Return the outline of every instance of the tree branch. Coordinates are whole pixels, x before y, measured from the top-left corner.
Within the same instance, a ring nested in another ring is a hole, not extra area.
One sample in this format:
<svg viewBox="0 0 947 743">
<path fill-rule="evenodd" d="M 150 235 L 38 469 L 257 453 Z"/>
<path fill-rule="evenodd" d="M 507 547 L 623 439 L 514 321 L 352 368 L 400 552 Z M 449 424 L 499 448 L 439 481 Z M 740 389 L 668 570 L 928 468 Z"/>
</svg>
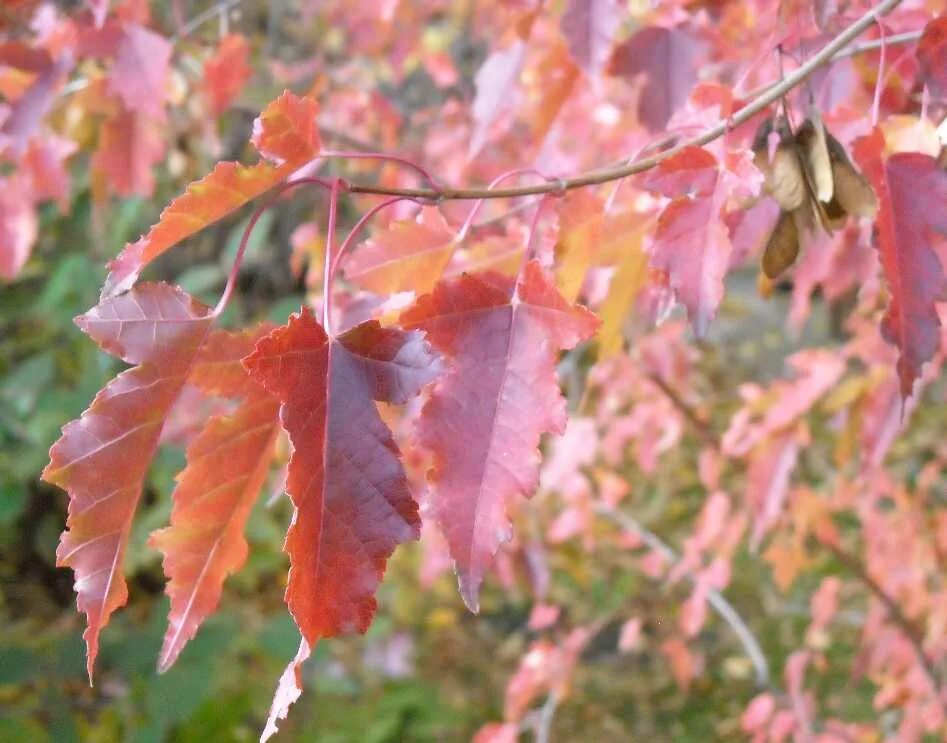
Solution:
<svg viewBox="0 0 947 743">
<path fill-rule="evenodd" d="M 836 545 L 824 540 L 819 541 L 835 556 L 838 561 L 869 589 L 884 606 L 892 620 L 909 642 L 931 685 L 935 695 L 940 699 L 941 695 L 939 676 L 937 669 L 923 647 L 923 630 L 905 615 L 897 603 L 871 575 L 859 560 Z"/>
<path fill-rule="evenodd" d="M 374 184 L 350 183 L 348 187 L 349 192 L 397 196 L 406 196 L 433 201 L 505 198 L 551 193 L 610 182 L 651 169 L 686 147 L 705 145 L 724 135 L 730 129 L 745 122 L 803 82 L 816 70 L 833 60 L 847 45 L 875 23 L 879 17 L 886 14 L 900 4 L 901 0 L 884 0 L 839 34 L 814 56 L 779 82 L 771 86 L 730 117 L 699 135 L 658 154 L 632 163 L 600 170 L 555 182 L 530 186 L 500 189 L 443 187 L 434 189 L 391 188 Z"/>
<path fill-rule="evenodd" d="M 715 450 L 720 448 L 710 428 L 710 423 L 689 404 L 657 373 L 646 374 L 647 379 L 653 383 L 684 416 L 692 425 L 700 438 L 706 444 L 712 446 Z"/>
<path fill-rule="evenodd" d="M 742 645 L 755 670 L 757 687 L 768 688 L 771 684 L 768 663 L 759 643 L 746 623 L 737 611 L 721 592 L 713 588 L 708 588 L 707 601 L 722 619 L 727 622 Z M 598 504 L 594 507 L 596 513 L 610 520 L 622 529 L 636 535 L 642 542 L 669 562 L 675 564 L 678 560 L 678 556 L 674 550 L 657 535 L 649 530 L 628 514 L 618 511 L 603 504 Z M 693 576 L 687 576 L 693 582 Z"/>
</svg>

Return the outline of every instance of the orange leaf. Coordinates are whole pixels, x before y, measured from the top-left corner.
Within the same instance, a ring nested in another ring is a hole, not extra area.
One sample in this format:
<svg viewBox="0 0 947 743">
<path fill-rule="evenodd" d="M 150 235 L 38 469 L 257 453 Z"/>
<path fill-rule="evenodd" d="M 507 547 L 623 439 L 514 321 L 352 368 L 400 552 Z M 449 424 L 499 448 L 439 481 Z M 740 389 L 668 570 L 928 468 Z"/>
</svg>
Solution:
<svg viewBox="0 0 947 743">
<path fill-rule="evenodd" d="M 380 294 L 389 294 L 408 290 L 423 293 L 430 291 L 441 276 L 455 249 L 454 234 L 436 209 L 424 209 L 418 220 L 400 220 L 391 224 L 360 246 L 345 266 L 345 277 L 367 290 Z"/>
<path fill-rule="evenodd" d="M 252 142 L 263 157 L 275 163 L 260 162 L 252 166 L 245 166 L 235 162 L 220 162 L 209 175 L 191 184 L 183 194 L 171 202 L 148 233 L 136 242 L 128 244 L 109 265 L 110 271 L 102 291 L 103 298 L 112 297 L 130 288 L 145 266 L 174 245 L 220 219 L 278 184 L 319 153 L 320 143 L 315 121 L 317 110 L 315 101 L 285 92 L 282 96 L 268 106 L 255 122 Z"/>
<path fill-rule="evenodd" d="M 148 543 L 164 553 L 164 570 L 169 579 L 166 591 L 171 599 L 169 622 L 159 660 L 159 671 L 167 670 L 207 616 L 217 608 L 226 576 L 239 570 L 246 561 L 247 545 L 243 532 L 249 513 L 266 477 L 279 428 L 278 402 L 251 380 L 240 359 L 249 353 L 260 334 L 260 329 L 236 334 L 221 330 L 212 334 L 198 355 L 188 381 L 206 392 L 231 396 L 240 394 L 245 398 L 235 412 L 212 417 L 187 449 L 188 466 L 178 477 L 170 526 L 153 533 Z"/>
<path fill-rule="evenodd" d="M 218 48 L 213 56 L 205 61 L 203 68 L 203 85 L 204 93 L 208 100 L 211 114 L 215 117 L 219 117 L 239 95 L 253 72 L 248 63 L 249 45 L 245 37 L 238 34 L 228 34 L 221 39 Z"/>
<path fill-rule="evenodd" d="M 587 190 L 577 190 L 568 193 L 559 206 L 559 235 L 556 247 L 556 286 L 568 302 L 574 302 L 577 298 L 600 241 L 604 209 L 602 201 Z"/>
</svg>

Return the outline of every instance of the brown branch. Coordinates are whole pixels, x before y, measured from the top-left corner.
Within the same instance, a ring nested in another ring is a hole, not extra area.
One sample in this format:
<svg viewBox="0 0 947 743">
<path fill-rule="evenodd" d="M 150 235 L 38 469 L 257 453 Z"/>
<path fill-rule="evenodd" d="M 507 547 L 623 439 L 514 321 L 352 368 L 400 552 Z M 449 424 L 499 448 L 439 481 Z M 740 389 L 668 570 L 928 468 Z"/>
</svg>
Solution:
<svg viewBox="0 0 947 743">
<path fill-rule="evenodd" d="M 682 413 L 692 425 L 703 442 L 719 450 L 719 445 L 710 428 L 709 422 L 688 403 L 666 382 L 657 374 L 647 374 L 646 378 L 661 390 L 678 411 Z"/>
<path fill-rule="evenodd" d="M 349 192 L 412 197 L 431 201 L 508 198 L 557 192 L 606 183 L 651 169 L 688 146 L 703 146 L 717 139 L 734 127 L 745 122 L 807 79 L 814 71 L 828 63 L 851 42 L 876 22 L 879 17 L 886 14 L 900 4 L 901 0 L 884 0 L 848 27 L 825 46 L 819 53 L 761 94 L 726 120 L 720 122 L 700 135 L 656 155 L 629 164 L 595 171 L 575 177 L 538 185 L 500 189 L 443 187 L 434 189 L 420 188 L 390 188 L 374 184 L 350 183 L 348 187 Z"/>
<path fill-rule="evenodd" d="M 820 539 L 823 544 L 847 570 L 857 577 L 884 606 L 893 622 L 910 643 L 933 689 L 935 695 L 942 703 L 939 676 L 937 669 L 925 650 L 923 644 L 923 630 L 904 614 L 895 600 L 868 572 L 864 565 L 855 557 L 836 545 Z"/>
</svg>

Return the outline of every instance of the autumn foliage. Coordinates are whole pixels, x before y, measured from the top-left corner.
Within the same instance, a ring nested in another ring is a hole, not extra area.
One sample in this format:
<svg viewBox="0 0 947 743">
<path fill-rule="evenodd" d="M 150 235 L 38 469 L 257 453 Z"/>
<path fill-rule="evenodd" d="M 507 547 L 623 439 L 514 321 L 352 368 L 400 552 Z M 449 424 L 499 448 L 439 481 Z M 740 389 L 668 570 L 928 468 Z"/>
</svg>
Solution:
<svg viewBox="0 0 947 743">
<path fill-rule="evenodd" d="M 345 43 L 303 61 L 265 61 L 252 36 L 224 23 L 212 43 L 191 41 L 181 19 L 130 0 L 86 3 L 69 15 L 46 3 L 16 3 L 0 12 L 0 278 L 30 281 L 43 210 L 73 208 L 71 170 L 82 157 L 89 210 L 107 233 L 116 200 L 139 197 L 166 204 L 146 231 L 109 258 L 98 303 L 74 321 L 101 350 L 126 364 L 52 445 L 42 479 L 68 494 L 68 512 L 55 563 L 72 570 L 92 681 L 103 630 L 129 597 L 126 562 L 151 463 L 169 437 L 185 444 L 186 461 L 170 494 L 170 521 L 147 540 L 161 554 L 170 609 L 157 669 L 187 662 L 187 646 L 225 599 L 227 580 L 248 561 L 247 528 L 255 504 L 270 491 L 287 496 L 285 603 L 298 631 L 299 650 L 280 679 L 263 737 L 272 735 L 302 692 L 304 666 L 319 641 L 369 630 L 389 560 L 419 538 L 423 573 L 453 571 L 463 604 L 476 614 L 484 591 L 527 592 L 531 638 L 507 685 L 501 720 L 482 720 L 478 743 L 513 741 L 527 728 L 546 742 L 556 707 L 571 697 L 584 657 L 606 641 L 612 653 L 658 656 L 685 694 L 707 667 L 701 648 L 711 621 L 749 661 L 756 686 L 729 732 L 757 741 L 914 740 L 947 735 L 947 528 L 942 366 L 947 349 L 947 20 L 931 2 L 672 2 L 651 5 L 602 0 L 549 3 L 302 3 L 291 12 Z M 292 227 L 292 253 L 264 245 L 265 260 L 306 294 L 278 323 L 231 303 L 252 285 L 246 271 L 260 222 L 302 201 L 317 216 Z M 756 637 L 727 591 L 748 561 L 782 596 L 806 582 L 806 628 L 786 658 Z M 825 637 L 849 600 L 859 601 L 856 676 L 870 680 L 879 723 L 821 704 L 813 678 L 835 662 Z M 597 566 L 614 582 L 634 570 L 683 592 L 667 627 L 624 604 L 582 606 L 582 589 Z M 727 378 L 733 332 L 753 338 L 775 306 L 780 337 L 832 320 L 818 343 L 779 340 L 787 358 L 737 385 Z M 173 281 L 193 242 L 245 216 L 223 271 L 193 296 Z M 682 504 L 672 544 L 647 527 L 649 504 L 670 498 Z M 222 123 L 248 109 L 258 111 L 235 146 Z M 727 304 L 747 295 L 755 308 L 735 324 Z M 475 65 L 462 57 L 462 27 L 476 38 Z M 210 158 L 184 157 L 198 142 Z"/>
</svg>

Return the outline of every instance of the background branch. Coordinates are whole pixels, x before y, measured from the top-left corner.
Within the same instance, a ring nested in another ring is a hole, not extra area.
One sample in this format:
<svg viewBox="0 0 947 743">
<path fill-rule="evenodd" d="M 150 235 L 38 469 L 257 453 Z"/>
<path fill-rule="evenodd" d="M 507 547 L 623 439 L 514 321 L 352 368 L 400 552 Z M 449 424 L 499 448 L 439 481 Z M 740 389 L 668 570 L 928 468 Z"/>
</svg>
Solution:
<svg viewBox="0 0 947 743">
<path fill-rule="evenodd" d="M 688 146 L 702 146 L 715 140 L 736 126 L 745 122 L 803 82 L 816 70 L 828 63 L 851 42 L 876 22 L 879 17 L 886 14 L 899 5 L 902 0 L 884 0 L 838 35 L 809 60 L 777 83 L 771 86 L 734 114 L 703 133 L 658 154 L 626 165 L 595 171 L 575 177 L 537 185 L 502 189 L 445 187 L 433 189 L 390 188 L 374 184 L 348 183 L 348 190 L 353 193 L 405 196 L 434 201 L 503 198 L 552 193 L 610 182 L 653 168 Z"/>
<path fill-rule="evenodd" d="M 893 622 L 910 643 L 920 664 L 933 688 L 935 694 L 940 700 L 941 696 L 939 675 L 937 669 L 923 647 L 924 631 L 904 614 L 898 604 L 868 572 L 864 565 L 855 557 L 836 545 L 825 541 L 820 542 L 832 553 L 839 562 L 869 589 L 884 606 Z"/>
<path fill-rule="evenodd" d="M 757 687 L 766 688 L 771 686 L 769 666 L 762 649 L 749 627 L 737 611 L 721 592 L 713 588 L 708 588 L 707 599 L 709 604 L 732 629 L 743 647 L 754 668 Z M 636 535 L 646 545 L 670 563 L 678 562 L 678 555 L 668 544 L 629 515 L 602 504 L 595 505 L 595 513 L 610 520 L 622 529 Z M 688 578 L 694 583 L 693 575 L 688 574 Z"/>
</svg>

